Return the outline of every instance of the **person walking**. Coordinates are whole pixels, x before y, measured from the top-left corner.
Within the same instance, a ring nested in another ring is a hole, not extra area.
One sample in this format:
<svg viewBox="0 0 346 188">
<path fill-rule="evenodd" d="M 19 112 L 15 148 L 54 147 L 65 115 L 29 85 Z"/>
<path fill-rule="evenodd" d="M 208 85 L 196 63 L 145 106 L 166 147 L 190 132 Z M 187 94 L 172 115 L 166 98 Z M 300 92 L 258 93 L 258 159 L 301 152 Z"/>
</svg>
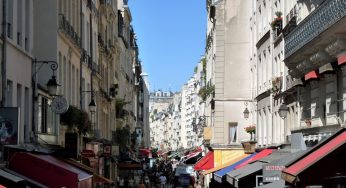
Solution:
<svg viewBox="0 0 346 188">
<path fill-rule="evenodd" d="M 161 187 L 160 185 L 161 188 L 166 188 L 166 184 L 167 180 L 166 176 L 163 174 L 159 177 Z"/>
<path fill-rule="evenodd" d="M 120 177 L 119 180 L 119 187 L 122 188 L 125 186 L 125 182 L 123 177 Z"/>
</svg>

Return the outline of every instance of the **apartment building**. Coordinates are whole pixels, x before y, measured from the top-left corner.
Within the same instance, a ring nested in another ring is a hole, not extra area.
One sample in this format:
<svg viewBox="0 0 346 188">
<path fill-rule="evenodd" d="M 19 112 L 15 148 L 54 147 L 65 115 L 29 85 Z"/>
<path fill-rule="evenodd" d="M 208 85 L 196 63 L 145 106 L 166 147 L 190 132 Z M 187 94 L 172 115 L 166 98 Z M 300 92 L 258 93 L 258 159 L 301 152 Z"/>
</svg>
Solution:
<svg viewBox="0 0 346 188">
<path fill-rule="evenodd" d="M 3 24 L 1 24 L 0 28 L 2 35 L 0 41 L 1 49 L 0 53 L 1 65 L 1 107 L 10 107 L 15 111 L 8 112 L 2 111 L 2 113 L 18 114 L 18 120 L 16 120 L 17 117 L 10 121 L 19 121 L 17 122 L 12 122 L 14 126 L 14 132 L 16 138 L 12 144 L 22 144 L 30 141 L 33 137 L 32 131 L 34 129 L 32 120 L 33 110 L 32 111 L 33 105 L 32 75 L 35 71 L 32 69 L 32 65 L 34 42 L 33 22 L 34 18 L 33 11 L 33 1 L 0 1 L 1 11 L 0 18 Z M 9 117 L 2 116 L 2 121 Z"/>
<path fill-rule="evenodd" d="M 148 84 L 142 71 L 142 65 L 138 58 L 139 52 L 134 31 L 131 25 L 131 13 L 126 1 L 118 0 L 73 0 L 69 1 L 61 0 L 5 0 L 0 2 L 1 9 L 0 18 L 5 24 L 0 26 L 4 37 L 0 39 L 1 49 L 1 107 L 6 110 L 18 110 L 18 129 L 14 130 L 16 141 L 6 144 L 17 144 L 24 147 L 34 143 L 37 151 L 41 151 L 38 143 L 68 147 L 73 146 L 72 157 L 83 156 L 83 149 L 92 150 L 96 153 L 111 151 L 110 155 L 119 155 L 117 131 L 125 128 L 129 131 L 127 146 L 137 143 L 133 149 L 144 146 L 149 144 L 149 122 L 148 118 L 149 94 Z M 116 178 L 116 167 L 111 162 L 111 158 L 102 156 L 98 161 L 96 166 L 92 166 L 99 174 L 108 178 Z M 63 115 L 67 113 L 84 116 L 83 122 L 77 125 Z M 55 79 L 59 85 L 56 95 L 52 93 L 47 83 Z M 113 150 L 104 150 L 108 144 Z M 2 116 L 9 113 L 1 111 Z M 118 109 L 120 103 L 124 105 Z"/>
<path fill-rule="evenodd" d="M 208 126 L 212 128 L 212 138 L 209 142 L 213 145 L 223 145 L 226 147 L 231 144 L 240 144 L 240 142 L 248 137 L 243 131 L 244 127 L 250 124 L 249 120 L 244 119 L 242 112 L 245 110 L 245 104 L 251 101 L 250 74 L 250 68 L 248 63 L 248 49 L 250 48 L 249 31 L 249 22 L 250 12 L 246 10 L 252 9 L 250 1 L 221 1 L 207 1 L 208 15 L 206 52 L 206 87 L 210 88 L 206 102 L 206 111 L 211 120 Z"/>
</svg>

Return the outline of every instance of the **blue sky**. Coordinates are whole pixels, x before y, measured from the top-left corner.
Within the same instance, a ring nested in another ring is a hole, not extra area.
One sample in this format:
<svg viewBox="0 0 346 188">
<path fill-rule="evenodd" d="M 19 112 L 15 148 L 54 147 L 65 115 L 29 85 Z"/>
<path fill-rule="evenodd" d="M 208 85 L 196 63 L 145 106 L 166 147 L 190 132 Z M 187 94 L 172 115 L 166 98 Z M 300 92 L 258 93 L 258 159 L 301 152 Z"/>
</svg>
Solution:
<svg viewBox="0 0 346 188">
<path fill-rule="evenodd" d="M 206 17 L 206 13 L 205 0 L 130 0 L 129 5 L 133 19 L 132 24 L 137 35 L 140 57 L 142 61 L 145 72 L 149 74 L 150 87 L 151 91 L 161 89 L 165 90 L 180 91 L 183 84 L 192 76 L 194 68 L 204 53 L 205 49 Z"/>
</svg>

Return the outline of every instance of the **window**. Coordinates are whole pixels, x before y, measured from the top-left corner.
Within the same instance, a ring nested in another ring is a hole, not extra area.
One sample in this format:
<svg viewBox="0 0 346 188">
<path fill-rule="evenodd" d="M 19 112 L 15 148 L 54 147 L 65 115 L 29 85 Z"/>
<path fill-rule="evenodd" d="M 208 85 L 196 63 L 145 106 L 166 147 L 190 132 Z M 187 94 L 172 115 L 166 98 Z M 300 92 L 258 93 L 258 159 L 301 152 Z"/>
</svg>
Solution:
<svg viewBox="0 0 346 188">
<path fill-rule="evenodd" d="M 229 123 L 229 141 L 230 145 L 232 143 L 236 143 L 237 141 L 237 123 Z"/>
</svg>

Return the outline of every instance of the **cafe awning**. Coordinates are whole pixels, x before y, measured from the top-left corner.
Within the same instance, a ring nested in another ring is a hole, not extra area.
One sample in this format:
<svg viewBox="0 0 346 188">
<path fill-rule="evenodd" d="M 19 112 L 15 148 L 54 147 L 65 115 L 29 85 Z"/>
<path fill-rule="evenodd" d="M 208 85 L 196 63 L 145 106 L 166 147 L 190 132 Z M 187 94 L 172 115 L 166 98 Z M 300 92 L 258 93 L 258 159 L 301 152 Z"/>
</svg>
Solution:
<svg viewBox="0 0 346 188">
<path fill-rule="evenodd" d="M 16 152 L 12 157 L 9 162 L 9 169 L 17 173 L 27 177 L 44 185 L 50 187 L 78 187 L 83 181 L 83 185 L 88 185 L 84 182 L 88 182 L 92 178 L 92 174 L 90 174 L 78 168 L 68 164 L 49 155 L 35 155 L 30 153 L 22 152 Z"/>
<path fill-rule="evenodd" d="M 214 153 L 213 151 L 209 151 L 208 153 L 195 164 L 193 168 L 195 168 L 193 169 L 197 171 L 200 170 L 208 170 L 214 167 Z"/>
<path fill-rule="evenodd" d="M 252 154 L 242 159 L 241 160 L 234 163 L 229 166 L 226 167 L 220 170 L 215 172 L 214 175 L 214 180 L 220 183 L 222 183 L 222 179 L 224 175 L 225 175 L 229 172 L 235 169 L 235 167 L 252 158 L 257 154 L 255 153 L 253 154 Z"/>
<path fill-rule="evenodd" d="M 293 183 L 299 181 L 299 176 L 307 170 L 313 167 L 317 169 L 323 170 L 323 172 L 315 175 L 329 176 L 326 173 L 333 173 L 338 172 L 344 173 L 346 170 L 344 165 L 340 164 L 344 162 L 344 148 L 346 144 L 346 129 L 343 128 L 339 131 L 330 137 L 309 150 L 306 154 L 302 156 L 287 167 L 282 173 L 282 178 L 289 183 Z M 317 176 L 316 179 L 320 179 Z M 327 165 L 326 167 L 322 165 Z"/>
<path fill-rule="evenodd" d="M 243 159 L 247 157 L 248 156 L 250 155 L 248 154 L 244 154 L 244 153 L 240 155 L 233 155 L 230 159 L 229 157 L 229 161 L 221 165 L 215 167 L 209 170 L 204 171 L 203 174 L 204 175 L 215 172 L 216 171 L 220 170 L 237 162 L 238 161 Z"/>
<path fill-rule="evenodd" d="M 239 185 L 239 181 L 244 178 L 248 176 L 261 171 L 262 170 L 262 166 L 266 163 L 259 161 L 256 162 L 251 164 L 249 164 L 243 167 L 236 170 L 230 171 L 232 172 L 227 173 L 227 178 L 226 176 L 227 182 L 228 182 L 232 185 L 236 187 L 240 187 Z"/>
<path fill-rule="evenodd" d="M 267 156 L 271 154 L 274 150 L 272 149 L 265 149 L 261 151 L 242 163 L 236 166 L 235 169 L 237 169 L 247 165 L 248 164 L 254 162 Z"/>
</svg>

